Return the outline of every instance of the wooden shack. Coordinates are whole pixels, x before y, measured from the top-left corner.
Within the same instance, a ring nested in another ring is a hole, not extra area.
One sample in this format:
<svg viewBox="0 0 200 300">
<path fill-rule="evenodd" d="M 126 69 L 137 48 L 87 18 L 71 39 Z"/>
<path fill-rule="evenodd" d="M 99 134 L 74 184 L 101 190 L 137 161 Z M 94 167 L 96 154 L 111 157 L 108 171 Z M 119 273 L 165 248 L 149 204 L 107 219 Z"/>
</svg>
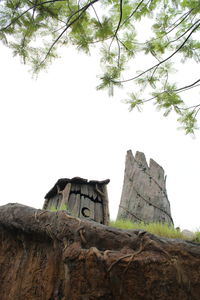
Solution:
<svg viewBox="0 0 200 300">
<path fill-rule="evenodd" d="M 43 209 L 54 209 L 58 210 L 65 209 L 70 212 L 71 215 L 78 218 L 92 220 L 98 222 L 102 224 L 108 225 L 109 221 L 108 195 L 107 192 L 107 185 L 110 181 L 109 179 L 101 181 L 92 180 L 92 181 L 78 177 L 75 177 L 71 179 L 65 178 L 59 179 L 50 191 L 46 194 Z"/>
</svg>

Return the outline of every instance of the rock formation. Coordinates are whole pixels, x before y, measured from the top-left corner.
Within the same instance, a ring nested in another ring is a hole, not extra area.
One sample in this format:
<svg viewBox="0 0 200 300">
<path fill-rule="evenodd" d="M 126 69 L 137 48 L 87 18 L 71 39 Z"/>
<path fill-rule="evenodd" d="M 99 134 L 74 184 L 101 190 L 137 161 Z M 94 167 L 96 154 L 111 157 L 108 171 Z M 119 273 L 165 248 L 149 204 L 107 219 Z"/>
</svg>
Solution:
<svg viewBox="0 0 200 300">
<path fill-rule="evenodd" d="M 65 211 L 51 212 L 47 210 L 37 210 L 33 208 L 17 204 L 8 204 L 0 208 L 0 300 L 113 300 L 195 300 L 199 300 L 200 290 L 200 244 L 178 240 L 160 238 L 141 230 L 119 230 L 94 222 L 80 219 L 67 215 Z"/>
<path fill-rule="evenodd" d="M 141 152 L 136 152 L 135 158 L 133 155 L 131 150 L 127 151 L 125 169 L 124 180 L 120 204 L 117 219 L 128 219 L 135 222 L 159 222 L 166 223 L 172 226 L 173 222 L 171 215 L 170 204 L 167 196 L 166 185 L 166 179 L 163 168 L 152 159 L 150 159 L 149 167 L 146 161 L 145 155 Z"/>
</svg>

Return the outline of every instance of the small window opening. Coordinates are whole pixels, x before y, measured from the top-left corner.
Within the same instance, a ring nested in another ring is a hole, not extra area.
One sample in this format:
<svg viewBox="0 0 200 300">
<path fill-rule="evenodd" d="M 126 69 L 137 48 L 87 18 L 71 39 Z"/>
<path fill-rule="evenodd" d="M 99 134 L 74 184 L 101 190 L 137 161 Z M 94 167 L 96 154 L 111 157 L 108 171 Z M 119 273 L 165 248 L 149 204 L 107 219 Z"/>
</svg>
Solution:
<svg viewBox="0 0 200 300">
<path fill-rule="evenodd" d="M 83 207 L 81 211 L 82 215 L 87 218 L 90 217 L 90 211 L 87 207 Z"/>
</svg>

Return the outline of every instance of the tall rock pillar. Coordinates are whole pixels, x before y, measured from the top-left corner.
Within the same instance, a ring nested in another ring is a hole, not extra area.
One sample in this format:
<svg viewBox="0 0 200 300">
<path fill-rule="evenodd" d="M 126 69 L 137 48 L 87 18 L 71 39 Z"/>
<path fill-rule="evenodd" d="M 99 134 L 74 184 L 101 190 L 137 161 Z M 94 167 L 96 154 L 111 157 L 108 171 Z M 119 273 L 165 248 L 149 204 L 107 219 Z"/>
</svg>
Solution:
<svg viewBox="0 0 200 300">
<path fill-rule="evenodd" d="M 152 159 L 151 159 L 148 167 L 144 153 L 140 152 L 136 152 L 135 158 L 133 155 L 131 150 L 127 151 L 125 169 L 124 180 L 120 204 L 117 219 L 128 219 L 134 222 L 146 222 L 144 223 L 157 222 L 166 223 L 173 226 L 173 220 L 171 216 L 170 205 L 167 195 L 166 186 L 166 179 L 163 168 Z"/>
</svg>

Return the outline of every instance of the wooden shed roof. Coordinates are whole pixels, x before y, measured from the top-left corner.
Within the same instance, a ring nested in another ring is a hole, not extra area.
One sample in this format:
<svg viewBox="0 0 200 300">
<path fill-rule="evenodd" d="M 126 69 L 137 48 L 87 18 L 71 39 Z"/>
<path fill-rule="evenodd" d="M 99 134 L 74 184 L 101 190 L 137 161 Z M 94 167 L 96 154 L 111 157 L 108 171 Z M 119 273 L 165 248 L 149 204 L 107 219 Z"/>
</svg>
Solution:
<svg viewBox="0 0 200 300">
<path fill-rule="evenodd" d="M 63 190 L 65 187 L 67 183 L 87 184 L 92 185 L 98 184 L 99 185 L 104 185 L 109 183 L 111 181 L 108 179 L 100 181 L 96 180 L 90 180 L 79 177 L 75 177 L 71 179 L 67 178 L 62 178 L 58 180 L 50 191 L 45 195 L 45 199 L 49 199 L 53 197 L 57 194 L 58 190 Z"/>
</svg>

